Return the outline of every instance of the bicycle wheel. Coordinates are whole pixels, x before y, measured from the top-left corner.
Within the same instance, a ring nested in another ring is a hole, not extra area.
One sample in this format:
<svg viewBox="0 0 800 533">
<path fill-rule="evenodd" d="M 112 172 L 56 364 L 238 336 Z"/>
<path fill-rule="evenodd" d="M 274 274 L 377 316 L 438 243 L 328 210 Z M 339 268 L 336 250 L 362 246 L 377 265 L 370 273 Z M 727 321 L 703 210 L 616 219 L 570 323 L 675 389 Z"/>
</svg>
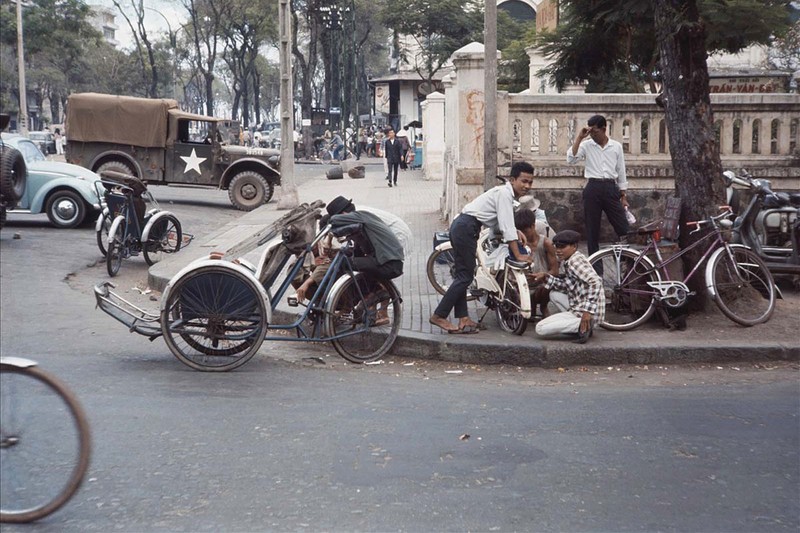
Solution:
<svg viewBox="0 0 800 533">
<path fill-rule="evenodd" d="M 602 276 L 605 298 L 605 316 L 600 325 L 606 329 L 620 331 L 634 329 L 648 320 L 654 313 L 656 304 L 655 291 L 646 283 L 660 281 L 660 276 L 653 268 L 652 262 L 644 256 L 637 262 L 639 254 L 632 250 L 610 248 L 595 253 L 588 259 L 593 267 L 598 263 L 602 264 L 603 272 Z"/>
<path fill-rule="evenodd" d="M 108 247 L 106 255 L 106 263 L 109 276 L 114 277 L 120 270 L 123 258 L 126 256 L 126 222 L 123 216 L 119 214 L 114 220 L 109 230 L 109 234 Z"/>
<path fill-rule="evenodd" d="M 744 326 L 751 326 L 767 322 L 775 309 L 775 291 L 773 278 L 765 264 L 752 250 L 742 247 L 730 247 L 733 259 L 725 251 L 715 254 L 706 277 L 707 285 L 713 289 L 714 301 L 721 311 L 734 322 Z"/>
<path fill-rule="evenodd" d="M 180 250 L 182 242 L 182 232 L 180 223 L 174 215 L 166 214 L 154 221 L 148 232 L 146 242 L 143 243 L 143 253 L 146 263 L 151 266 L 163 259 L 163 255 L 175 253 Z"/>
<path fill-rule="evenodd" d="M 521 309 L 522 305 L 521 290 L 528 291 L 527 283 L 524 287 L 520 287 L 517 278 L 512 274 L 506 280 L 506 274 L 504 270 L 497 274 L 497 280 L 500 287 L 505 287 L 505 294 L 502 300 L 497 301 L 495 308 L 496 319 L 498 323 L 504 331 L 517 335 L 522 335 L 525 331 L 527 327 L 528 321 L 522 314 Z"/>
<path fill-rule="evenodd" d="M 451 284 L 452 284 L 455 267 L 452 249 L 446 249 L 444 250 L 434 250 L 428 259 L 426 269 L 429 282 L 438 293 L 444 295 Z M 475 300 L 476 296 L 467 291 L 467 301 Z"/>
<path fill-rule="evenodd" d="M 239 367 L 252 358 L 261 346 L 267 326 L 266 302 L 251 280 L 241 273 L 227 268 L 212 265 L 199 268 L 183 277 L 170 289 L 165 307 L 161 315 L 161 325 L 164 338 L 170 350 L 181 362 L 194 369 L 205 371 L 227 371 Z"/>
<path fill-rule="evenodd" d="M 402 317 L 401 299 L 394 284 L 389 281 L 367 280 L 362 274 L 351 277 L 333 293 L 329 297 L 329 303 L 327 309 L 327 331 L 337 352 L 346 360 L 356 363 L 363 363 L 378 359 L 390 350 L 397 336 Z"/>
<path fill-rule="evenodd" d="M 332 153 L 331 151 L 326 149 L 322 149 L 319 153 L 319 159 L 325 162 L 330 162 L 332 159 Z"/>
<path fill-rule="evenodd" d="M 74 396 L 62 383 L 36 367 L 21 368 L 2 363 L 0 372 L 0 522 L 15 523 L 31 522 L 51 514 L 65 504 L 80 486 L 88 467 L 91 447 L 89 426 L 84 412 Z"/>
<path fill-rule="evenodd" d="M 104 257 L 107 255 L 107 247 L 109 231 L 113 220 L 106 208 L 99 216 L 96 225 L 96 241 L 99 249 Z"/>
</svg>

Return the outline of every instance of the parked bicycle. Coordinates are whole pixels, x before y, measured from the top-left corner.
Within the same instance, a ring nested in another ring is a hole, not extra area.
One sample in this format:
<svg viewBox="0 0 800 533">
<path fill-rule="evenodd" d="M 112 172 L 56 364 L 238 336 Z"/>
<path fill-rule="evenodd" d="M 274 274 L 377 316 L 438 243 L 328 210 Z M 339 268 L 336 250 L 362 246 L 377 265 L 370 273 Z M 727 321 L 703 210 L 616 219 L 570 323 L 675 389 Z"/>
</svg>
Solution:
<svg viewBox="0 0 800 533">
<path fill-rule="evenodd" d="M 486 307 L 484 314 L 480 319 L 481 323 L 488 310 L 494 310 L 498 322 L 503 330 L 521 336 L 527 328 L 528 320 L 531 316 L 531 305 L 529 288 L 526 275 L 529 270 L 528 264 L 506 259 L 503 268 L 496 271 L 491 268 L 489 256 L 500 245 L 500 241 L 492 236 L 489 229 L 483 229 L 479 237 L 476 255 L 477 264 L 474 280 L 467 293 L 467 300 L 471 301 L 479 298 Z M 452 283 L 455 267 L 450 240 L 437 246 L 428 258 L 426 270 L 429 281 L 438 293 L 444 295 Z"/>
<path fill-rule="evenodd" d="M 763 261 L 751 250 L 745 246 L 729 243 L 732 210 L 724 205 L 721 213 L 706 220 L 687 222 L 686 226 L 694 226 L 693 234 L 705 228 L 712 230 L 697 241 L 664 260 L 658 247 L 659 225 L 651 225 L 640 228 L 635 232 L 646 237 L 646 245 L 640 251 L 623 244 L 615 244 L 590 256 L 589 260 L 596 269 L 601 268 L 606 297 L 605 320 L 599 325 L 610 330 L 630 330 L 646 322 L 659 305 L 674 308 L 682 307 L 693 293 L 686 284 L 706 261 L 705 281 L 711 297 L 722 312 L 731 320 L 744 326 L 751 326 L 768 321 L 774 310 L 776 290 L 772 276 Z M 671 279 L 667 267 L 688 252 L 702 246 L 706 249 L 697 265 L 680 281 Z M 655 262 L 649 258 L 655 256 Z"/>
<path fill-rule="evenodd" d="M 335 154 L 335 146 L 328 144 L 324 144 L 317 154 L 317 158 L 324 162 L 339 161 L 343 161 L 352 156 L 352 152 L 346 145 L 341 147 L 337 158 Z"/>
<path fill-rule="evenodd" d="M 101 252 L 105 255 L 108 274 L 113 277 L 118 273 L 123 259 L 142 253 L 147 264 L 152 265 L 161 260 L 164 255 L 178 252 L 183 244 L 183 235 L 181 225 L 176 216 L 168 211 L 161 211 L 155 199 L 143 183 L 135 177 L 115 172 L 107 171 L 103 174 L 120 181 L 104 180 L 106 208 L 96 222 L 96 240 Z"/>
<path fill-rule="evenodd" d="M 13 523 L 26 523 L 45 517 L 62 507 L 75 493 L 81 485 L 89 464 L 91 443 L 89 426 L 84 412 L 74 395 L 63 383 L 38 367 L 36 362 L 18 357 L 0 357 L 0 522 Z"/>
<path fill-rule="evenodd" d="M 362 230 L 360 225 L 333 228 L 329 225 L 316 234 L 311 230 L 298 228 L 314 224 L 324 203 L 317 203 L 300 206 L 275 223 L 274 227 L 283 229 L 280 238 L 269 232 L 258 242 L 259 246 L 267 244 L 257 267 L 241 259 L 230 261 L 216 255 L 197 260 L 171 280 L 163 292 L 160 314 L 147 313 L 109 290 L 113 285 L 106 282 L 95 287 L 95 295 L 100 308 L 135 332 L 153 339 L 163 335 L 169 349 L 181 362 L 194 369 L 206 371 L 226 371 L 239 367 L 253 357 L 264 341 L 331 342 L 338 353 L 349 362 L 361 363 L 376 360 L 388 352 L 397 338 L 402 316 L 402 299 L 393 281 L 372 279 L 352 269 L 353 236 Z M 307 303 L 298 302 L 289 292 L 307 257 L 329 233 L 347 240 L 332 260 L 328 270 L 314 294 Z M 281 322 L 276 313 L 277 304 L 285 299 L 287 304 L 302 310 Z"/>
</svg>

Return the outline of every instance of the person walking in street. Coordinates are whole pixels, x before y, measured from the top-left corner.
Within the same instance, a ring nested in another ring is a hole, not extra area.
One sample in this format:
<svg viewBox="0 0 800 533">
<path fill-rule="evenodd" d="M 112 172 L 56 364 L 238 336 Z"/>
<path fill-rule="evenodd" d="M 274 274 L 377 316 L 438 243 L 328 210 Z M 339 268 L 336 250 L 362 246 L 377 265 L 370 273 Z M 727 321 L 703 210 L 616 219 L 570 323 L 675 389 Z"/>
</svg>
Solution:
<svg viewBox="0 0 800 533">
<path fill-rule="evenodd" d="M 402 144 L 400 140 L 396 138 L 394 130 L 390 128 L 386 131 L 387 137 L 384 146 L 385 159 L 386 159 L 388 168 L 387 179 L 389 187 L 397 186 L 397 181 L 398 169 L 402 159 Z"/>
<path fill-rule="evenodd" d="M 544 288 L 550 291 L 550 300 L 560 311 L 536 323 L 536 333 L 543 337 L 552 337 L 566 335 L 577 335 L 576 343 L 584 344 L 592 334 L 594 326 L 603 320 L 605 309 L 605 298 L 602 280 L 594 270 L 586 257 L 576 249 L 581 235 L 572 230 L 565 230 L 555 234 L 552 240 L 556 250 L 556 256 L 560 263 L 558 276 L 554 276 L 548 272 L 539 272 L 532 275 L 536 283 L 544 282 Z"/>
<path fill-rule="evenodd" d="M 586 180 L 582 196 L 583 200 L 588 252 L 589 257 L 599 249 L 601 216 L 604 211 L 619 238 L 629 232 L 629 225 L 625 211 L 628 206 L 627 193 L 627 181 L 623 147 L 619 142 L 609 138 L 606 133 L 607 121 L 602 115 L 594 115 L 588 121 L 587 126 L 582 128 L 567 153 L 567 163 L 574 164 L 583 161 L 585 165 L 584 176 Z"/>
<path fill-rule="evenodd" d="M 408 169 L 407 160 L 407 154 L 410 146 L 408 134 L 408 127 L 406 126 L 397 132 L 396 138 L 400 141 L 401 145 L 401 154 L 400 167 L 403 171 Z"/>
<path fill-rule="evenodd" d="M 61 133 L 60 128 L 56 128 L 55 131 L 54 136 L 56 151 L 56 155 L 64 155 L 64 148 L 63 137 Z"/>
<path fill-rule="evenodd" d="M 453 221 L 450 228 L 450 240 L 453 246 L 454 270 L 453 281 L 430 318 L 430 323 L 441 328 L 449 333 L 478 333 L 478 324 L 469 317 L 467 303 L 467 291 L 474 278 L 477 244 L 481 227 L 486 226 L 497 232 L 502 234 L 503 241 L 514 247 L 518 246 L 517 239 L 517 230 L 514 223 L 514 200 L 526 195 L 532 186 L 534 169 L 528 162 L 517 162 L 512 167 L 510 177 L 508 181 L 485 192 L 464 207 L 461 212 Z M 458 325 L 451 324 L 448 317 L 452 310 L 458 321 Z"/>
</svg>

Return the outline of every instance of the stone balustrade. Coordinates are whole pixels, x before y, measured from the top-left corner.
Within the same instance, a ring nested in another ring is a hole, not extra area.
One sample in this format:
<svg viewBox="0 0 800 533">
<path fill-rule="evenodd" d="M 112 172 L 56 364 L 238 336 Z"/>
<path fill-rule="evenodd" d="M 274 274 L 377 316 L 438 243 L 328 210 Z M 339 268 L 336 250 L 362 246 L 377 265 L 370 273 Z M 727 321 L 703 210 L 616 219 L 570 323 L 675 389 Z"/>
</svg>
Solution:
<svg viewBox="0 0 800 533">
<path fill-rule="evenodd" d="M 626 156 L 631 205 L 641 219 L 655 219 L 663 209 L 664 198 L 674 193 L 674 180 L 665 115 L 652 94 L 510 94 L 500 91 L 497 96 L 498 176 L 506 176 L 514 162 L 524 160 L 533 164 L 537 177 L 534 188 L 551 221 L 558 228 L 583 229 L 581 190 L 584 182 L 582 166 L 566 164 L 566 153 L 578 131 L 593 114 L 602 114 L 607 118 L 609 135 L 623 144 Z M 429 141 L 428 124 L 444 125 L 436 128 L 445 140 L 425 152 L 425 178 L 443 180 L 441 208 L 443 216 L 449 219 L 483 190 L 483 46 L 479 43 L 471 43 L 453 54 L 454 71 L 443 80 L 446 94 L 434 96 L 435 102 L 423 109 L 423 122 L 426 126 L 426 146 Z M 745 169 L 753 175 L 770 179 L 775 190 L 800 190 L 800 94 L 712 94 L 711 98 L 723 169 Z"/>
</svg>

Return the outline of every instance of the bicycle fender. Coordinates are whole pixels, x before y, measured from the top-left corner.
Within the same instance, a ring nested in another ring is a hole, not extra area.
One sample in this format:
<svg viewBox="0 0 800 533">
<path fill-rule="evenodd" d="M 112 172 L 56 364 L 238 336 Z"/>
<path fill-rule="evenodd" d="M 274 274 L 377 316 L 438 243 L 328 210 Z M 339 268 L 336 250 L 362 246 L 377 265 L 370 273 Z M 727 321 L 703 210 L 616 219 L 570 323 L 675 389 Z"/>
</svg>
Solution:
<svg viewBox="0 0 800 533">
<path fill-rule="evenodd" d="M 160 211 L 150 217 L 148 221 L 143 230 L 142 235 L 141 242 L 145 244 L 148 240 L 150 232 L 155 222 L 164 217 L 168 215 L 174 216 L 177 221 L 177 217 L 172 213 L 168 211 Z"/>
<path fill-rule="evenodd" d="M 208 266 L 213 266 L 238 272 L 245 276 L 251 283 L 265 302 L 268 323 L 272 322 L 272 308 L 269 296 L 264 288 L 249 269 L 241 265 L 236 264 L 230 261 L 219 259 L 202 259 L 202 258 L 194 261 L 179 271 L 167 284 L 162 294 L 160 305 L 160 310 L 163 314 L 165 310 L 169 295 L 172 288 L 180 279 L 193 272 Z"/>
<path fill-rule="evenodd" d="M 523 271 L 516 269 L 509 269 L 514 275 L 517 286 L 520 287 L 520 313 L 524 319 L 529 319 L 532 311 L 529 285 L 525 274 Z"/>
<path fill-rule="evenodd" d="M 6 365 L 18 368 L 28 368 L 37 366 L 36 362 L 32 360 L 19 357 L 8 356 L 10 357 L 0 357 L 0 365 Z"/>
<path fill-rule="evenodd" d="M 122 215 L 118 215 L 112 222 L 109 230 L 107 242 L 107 247 L 111 247 L 111 242 L 119 226 L 125 221 L 125 217 Z"/>
<path fill-rule="evenodd" d="M 102 226 L 105 220 L 109 215 L 109 209 L 110 208 L 106 207 L 102 210 L 101 216 L 98 217 L 96 221 L 95 227 L 95 231 L 99 233 L 102 229 Z"/>
<path fill-rule="evenodd" d="M 449 240 L 438 245 L 433 249 L 436 251 L 452 250 L 452 244 Z"/>
</svg>

